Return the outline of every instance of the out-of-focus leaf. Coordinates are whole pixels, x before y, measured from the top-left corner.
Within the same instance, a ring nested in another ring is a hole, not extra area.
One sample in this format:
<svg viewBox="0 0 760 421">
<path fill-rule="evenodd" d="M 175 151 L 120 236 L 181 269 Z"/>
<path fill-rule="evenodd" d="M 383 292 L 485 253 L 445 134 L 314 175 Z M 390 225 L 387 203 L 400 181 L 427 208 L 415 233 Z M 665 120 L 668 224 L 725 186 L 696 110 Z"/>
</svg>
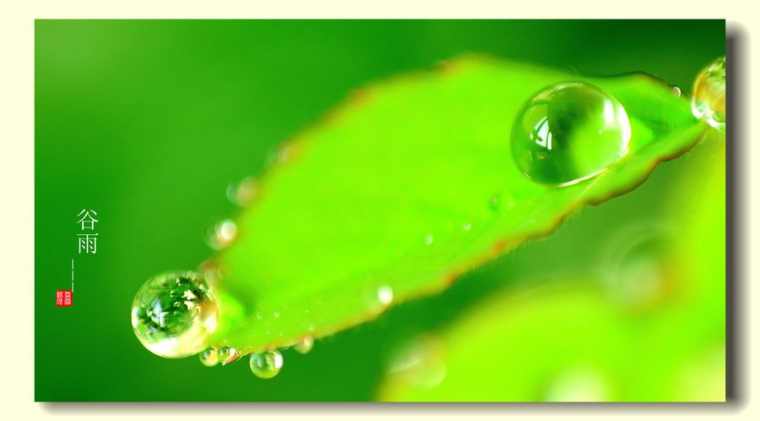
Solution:
<svg viewBox="0 0 760 421">
<path fill-rule="evenodd" d="M 663 198 L 663 224 L 668 228 L 666 239 L 653 257 L 661 269 L 654 291 L 650 288 L 646 302 L 633 304 L 611 298 L 609 280 L 595 282 L 595 268 L 590 268 L 588 280 L 579 282 L 568 279 L 518 292 L 510 291 L 491 298 L 461 319 L 437 334 L 421 337 L 409 347 L 414 351 L 398 357 L 380 391 L 380 399 L 396 401 L 601 401 L 721 401 L 725 399 L 725 162 L 724 139 L 708 139 L 685 158 L 690 162 L 681 179 L 674 180 L 671 194 Z M 639 271 L 640 277 L 628 278 L 629 287 L 647 287 L 646 271 Z"/>
</svg>

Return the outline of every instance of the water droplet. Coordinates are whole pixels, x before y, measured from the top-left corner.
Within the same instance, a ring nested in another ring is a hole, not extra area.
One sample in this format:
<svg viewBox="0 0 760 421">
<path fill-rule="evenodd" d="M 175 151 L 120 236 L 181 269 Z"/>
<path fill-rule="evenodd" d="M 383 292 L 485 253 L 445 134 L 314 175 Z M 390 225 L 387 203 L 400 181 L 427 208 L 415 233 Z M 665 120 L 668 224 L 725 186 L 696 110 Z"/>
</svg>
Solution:
<svg viewBox="0 0 760 421">
<path fill-rule="evenodd" d="M 314 342 L 313 337 L 309 336 L 304 336 L 293 348 L 298 352 L 302 354 L 306 354 L 310 352 L 313 347 Z"/>
<path fill-rule="evenodd" d="M 217 365 L 219 361 L 218 357 L 218 353 L 216 348 L 211 347 L 202 352 L 199 356 L 200 361 L 204 366 L 211 367 Z"/>
<path fill-rule="evenodd" d="M 135 335 L 147 349 L 157 355 L 168 358 L 179 358 L 199 353 L 206 348 L 208 338 L 217 328 L 218 307 L 210 288 L 204 277 L 197 273 L 188 271 L 163 274 L 150 279 L 143 284 L 136 294 L 131 308 L 131 322 Z"/>
<path fill-rule="evenodd" d="M 682 96 L 682 90 L 677 86 L 672 86 L 671 90 L 672 90 L 673 95 L 680 97 Z"/>
<path fill-rule="evenodd" d="M 492 211 L 496 212 L 500 209 L 501 203 L 501 197 L 499 194 L 495 194 L 490 197 L 488 202 L 488 206 Z"/>
<path fill-rule="evenodd" d="M 609 251 L 608 266 L 604 277 L 610 297 L 626 305 L 639 308 L 649 306 L 656 303 L 665 296 L 673 286 L 671 282 L 672 274 L 671 264 L 667 258 L 670 242 L 669 232 L 661 227 L 635 227 L 621 231 L 617 244 L 613 244 L 607 247 Z"/>
<path fill-rule="evenodd" d="M 598 175 L 607 167 L 627 154 L 631 131 L 630 123 L 626 111 L 616 99 L 592 85 L 581 82 L 567 82 L 550 86 L 532 97 L 519 113 L 514 123 L 511 136 L 512 155 L 520 171 L 536 182 L 558 186 L 571 185 Z"/>
<path fill-rule="evenodd" d="M 280 371 L 283 365 L 283 358 L 280 352 L 276 350 L 266 351 L 251 354 L 249 364 L 251 371 L 258 377 L 264 379 L 269 379 L 275 377 Z"/>
<path fill-rule="evenodd" d="M 464 231 L 470 231 L 472 227 L 472 224 L 468 223 L 464 223 L 462 227 Z"/>
<path fill-rule="evenodd" d="M 378 288 L 377 293 L 377 299 L 383 306 L 387 306 L 391 304 L 393 300 L 394 296 L 393 289 L 389 286 L 385 285 Z"/>
<path fill-rule="evenodd" d="M 699 73 L 694 83 L 691 106 L 693 115 L 703 120 L 713 127 L 720 129 L 724 128 L 725 124 L 725 100 L 726 70 L 725 57 L 721 57 L 712 62 Z"/>
<path fill-rule="evenodd" d="M 218 361 L 224 366 L 232 363 L 239 359 L 241 355 L 239 351 L 235 347 L 225 346 L 219 349 L 217 355 L 218 353 Z"/>
<path fill-rule="evenodd" d="M 219 250 L 229 246 L 234 241 L 237 236 L 238 231 L 235 222 L 229 219 L 226 219 L 215 225 L 209 237 L 208 244 L 214 249 Z"/>
<path fill-rule="evenodd" d="M 431 234 L 427 234 L 424 239 L 424 243 L 428 246 L 433 244 L 434 240 L 434 236 Z"/>
<path fill-rule="evenodd" d="M 251 203 L 251 202 L 255 197 L 258 192 L 258 185 L 256 181 L 253 177 L 246 177 L 237 184 L 230 184 L 227 189 L 226 194 L 229 201 L 234 204 L 240 206 L 245 206 Z"/>
</svg>

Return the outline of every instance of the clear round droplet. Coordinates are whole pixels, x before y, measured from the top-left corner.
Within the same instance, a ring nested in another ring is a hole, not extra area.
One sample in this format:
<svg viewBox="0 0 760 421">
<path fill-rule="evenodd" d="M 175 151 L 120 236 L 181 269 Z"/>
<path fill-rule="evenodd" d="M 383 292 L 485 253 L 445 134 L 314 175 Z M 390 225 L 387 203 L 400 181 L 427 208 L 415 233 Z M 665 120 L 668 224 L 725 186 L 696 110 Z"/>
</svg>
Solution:
<svg viewBox="0 0 760 421">
<path fill-rule="evenodd" d="M 219 349 L 217 353 L 219 362 L 223 365 L 227 365 L 232 363 L 236 361 L 240 358 L 241 354 L 236 348 L 228 346 L 224 346 Z"/>
<path fill-rule="evenodd" d="M 624 108 L 616 99 L 591 84 L 580 82 L 565 82 L 548 87 L 531 98 L 518 114 L 511 133 L 511 149 L 513 158 L 520 171 L 536 182 L 556 186 L 567 186 L 594 177 L 628 153 L 631 134 L 630 121 Z"/>
<path fill-rule="evenodd" d="M 293 347 L 296 351 L 302 354 L 307 354 L 312 350 L 314 342 L 313 337 L 309 336 L 305 336 Z"/>
<path fill-rule="evenodd" d="M 135 334 L 141 343 L 150 351 L 157 355 L 168 358 L 181 358 L 199 353 L 207 347 L 207 339 L 217 328 L 218 309 L 217 304 L 210 288 L 204 277 L 197 273 L 188 271 L 162 274 L 146 281 L 134 296 L 131 312 L 131 323 Z"/>
<path fill-rule="evenodd" d="M 385 285 L 378 288 L 377 293 L 377 299 L 380 304 L 384 306 L 388 306 L 392 303 L 394 296 L 393 289 L 389 286 Z"/>
<path fill-rule="evenodd" d="M 219 361 L 218 356 L 218 352 L 216 348 L 211 347 L 205 350 L 199 354 L 199 358 L 202 364 L 207 367 L 212 367 L 218 364 Z"/>
<path fill-rule="evenodd" d="M 699 73 L 695 80 L 693 88 L 691 107 L 693 115 L 703 120 L 713 127 L 720 129 L 725 128 L 725 110 L 726 68 L 725 57 L 721 57 L 712 62 Z"/>
<path fill-rule="evenodd" d="M 216 250 L 222 249 L 230 245 L 237 237 L 238 230 L 235 222 L 229 219 L 225 219 L 214 226 L 209 235 L 208 243 L 210 247 Z"/>
<path fill-rule="evenodd" d="M 251 371 L 258 377 L 264 379 L 269 379 L 275 377 L 280 371 L 283 365 L 283 358 L 280 352 L 276 350 L 269 351 L 265 351 L 251 354 L 249 364 Z"/>
</svg>

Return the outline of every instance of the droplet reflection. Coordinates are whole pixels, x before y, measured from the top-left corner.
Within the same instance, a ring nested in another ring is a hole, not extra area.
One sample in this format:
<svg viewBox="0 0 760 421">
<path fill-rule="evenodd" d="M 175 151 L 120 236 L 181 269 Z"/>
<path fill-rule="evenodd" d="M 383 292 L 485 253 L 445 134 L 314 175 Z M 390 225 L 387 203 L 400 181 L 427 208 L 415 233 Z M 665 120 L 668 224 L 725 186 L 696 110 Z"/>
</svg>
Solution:
<svg viewBox="0 0 760 421">
<path fill-rule="evenodd" d="M 593 85 L 582 82 L 565 82 L 548 87 L 531 98 L 519 113 L 512 128 L 511 145 L 512 156 L 517 166 L 523 173 L 536 182 L 556 186 L 571 185 L 598 175 L 607 167 L 627 155 L 631 133 L 631 128 L 628 116 L 622 105 L 614 98 Z"/>
<path fill-rule="evenodd" d="M 188 271 L 162 274 L 146 281 L 136 294 L 132 304 L 131 323 L 136 336 L 147 349 L 157 355 L 168 358 L 178 358 L 196 354 L 204 350 L 209 336 L 216 330 L 218 314 L 217 304 L 210 288 L 204 277 L 197 273 Z"/>
</svg>

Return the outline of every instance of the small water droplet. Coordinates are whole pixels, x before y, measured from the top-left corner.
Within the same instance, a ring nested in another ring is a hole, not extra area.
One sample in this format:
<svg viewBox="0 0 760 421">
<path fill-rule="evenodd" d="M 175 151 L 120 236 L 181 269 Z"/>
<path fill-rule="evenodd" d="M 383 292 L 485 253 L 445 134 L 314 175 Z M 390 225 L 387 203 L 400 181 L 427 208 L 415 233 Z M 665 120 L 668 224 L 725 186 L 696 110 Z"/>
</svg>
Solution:
<svg viewBox="0 0 760 421">
<path fill-rule="evenodd" d="M 217 365 L 219 361 L 218 356 L 218 352 L 216 348 L 211 347 L 205 350 L 199 354 L 199 358 L 201 362 L 204 366 L 211 367 Z"/>
<path fill-rule="evenodd" d="M 377 299 L 383 306 L 387 306 L 391 304 L 393 300 L 394 296 L 393 289 L 389 286 L 385 285 L 378 288 L 377 293 Z"/>
<path fill-rule="evenodd" d="M 209 246 L 216 250 L 222 249 L 228 246 L 236 239 L 238 231 L 237 226 L 233 220 L 225 219 L 214 226 L 209 236 L 208 242 Z"/>
<path fill-rule="evenodd" d="M 304 336 L 293 348 L 298 352 L 302 354 L 307 354 L 312 350 L 314 342 L 313 337 L 309 336 Z"/>
<path fill-rule="evenodd" d="M 495 194 L 490 197 L 488 202 L 488 206 L 492 211 L 496 212 L 500 209 L 501 203 L 501 197 L 499 194 Z"/>
<path fill-rule="evenodd" d="M 428 246 L 433 244 L 434 240 L 434 236 L 431 234 L 427 234 L 424 239 L 424 243 Z"/>
<path fill-rule="evenodd" d="M 462 227 L 464 231 L 470 231 L 472 227 L 472 224 L 468 223 L 464 223 Z"/>
<path fill-rule="evenodd" d="M 264 379 L 269 379 L 275 377 L 280 371 L 283 365 L 283 358 L 280 352 L 276 350 L 269 351 L 265 351 L 251 354 L 249 364 L 251 371 L 258 377 Z"/>
<path fill-rule="evenodd" d="M 609 251 L 608 266 L 605 278 L 607 289 L 612 298 L 632 307 L 639 308 L 651 306 L 666 296 L 668 292 L 673 286 L 671 281 L 672 275 L 671 263 L 666 257 L 670 248 L 670 233 L 662 227 L 635 227 L 621 232 L 619 242 L 608 247 Z"/>
<path fill-rule="evenodd" d="M 512 156 L 521 172 L 537 182 L 557 186 L 571 185 L 598 175 L 606 168 L 627 154 L 631 132 L 629 119 L 623 106 L 614 98 L 591 84 L 580 82 L 565 82 L 548 87 L 531 98 L 518 114 L 512 129 L 511 140 Z"/>
<path fill-rule="evenodd" d="M 247 177 L 236 184 L 230 184 L 227 188 L 226 194 L 229 201 L 234 204 L 240 206 L 245 206 L 251 203 L 251 202 L 255 197 L 258 192 L 258 185 L 256 181 L 253 177 Z"/>
<path fill-rule="evenodd" d="M 725 128 L 725 112 L 726 68 L 725 57 L 720 57 L 703 69 L 698 75 L 694 83 L 691 106 L 693 115 L 703 120 L 713 127 L 720 129 Z"/>
<path fill-rule="evenodd" d="M 236 348 L 229 346 L 224 346 L 218 349 L 218 360 L 223 366 L 228 365 L 238 360 L 241 356 L 240 352 Z"/>
<path fill-rule="evenodd" d="M 276 312 L 273 312 L 273 316 L 276 320 L 277 319 L 280 317 L 280 313 L 278 311 L 274 311 Z"/>
<path fill-rule="evenodd" d="M 681 97 L 682 95 L 682 90 L 677 86 L 672 86 L 671 90 L 674 96 Z"/>
<path fill-rule="evenodd" d="M 157 355 L 168 358 L 178 358 L 196 354 L 204 350 L 209 336 L 216 330 L 218 313 L 217 303 L 206 280 L 198 273 L 188 271 L 162 274 L 150 279 L 143 284 L 136 294 L 131 308 L 131 322 L 135 335 L 147 349 Z"/>
</svg>

